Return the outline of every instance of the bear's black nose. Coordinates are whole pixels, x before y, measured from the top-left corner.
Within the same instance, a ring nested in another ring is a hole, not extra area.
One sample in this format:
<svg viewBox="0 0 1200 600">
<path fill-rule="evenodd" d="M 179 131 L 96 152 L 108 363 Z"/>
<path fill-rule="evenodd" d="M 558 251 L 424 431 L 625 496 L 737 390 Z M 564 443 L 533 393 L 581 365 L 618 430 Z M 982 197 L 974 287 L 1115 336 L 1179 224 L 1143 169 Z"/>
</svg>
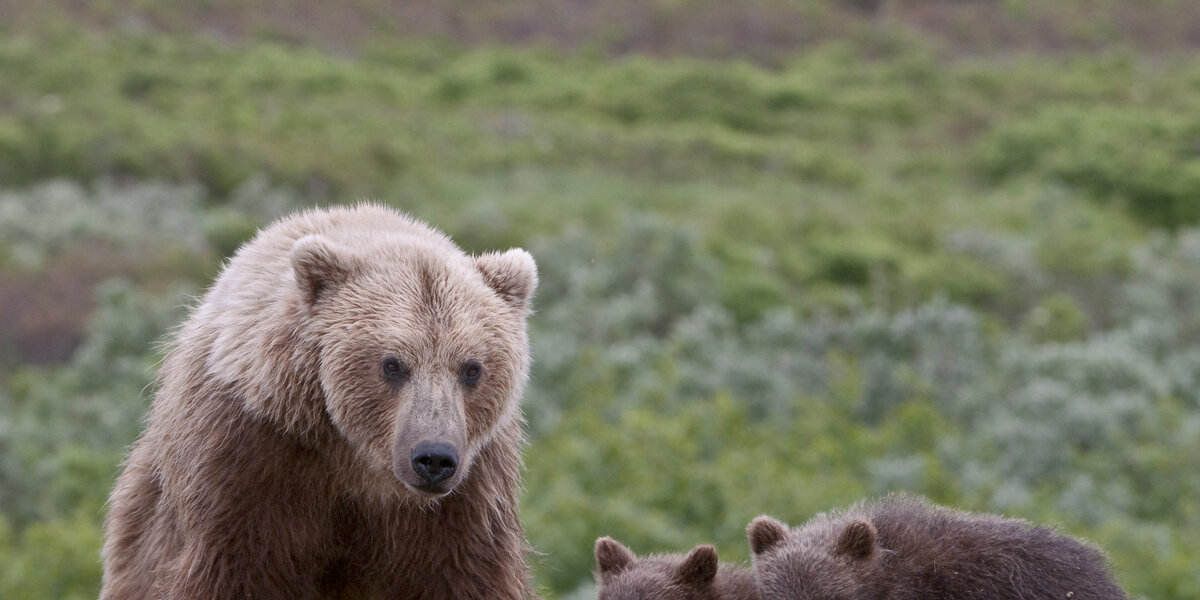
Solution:
<svg viewBox="0 0 1200 600">
<path fill-rule="evenodd" d="M 424 480 L 428 486 L 433 486 L 451 477 L 456 472 L 458 460 L 456 449 L 450 443 L 440 442 L 424 441 L 419 443 L 414 447 L 411 458 L 411 462 L 414 472 Z"/>
</svg>

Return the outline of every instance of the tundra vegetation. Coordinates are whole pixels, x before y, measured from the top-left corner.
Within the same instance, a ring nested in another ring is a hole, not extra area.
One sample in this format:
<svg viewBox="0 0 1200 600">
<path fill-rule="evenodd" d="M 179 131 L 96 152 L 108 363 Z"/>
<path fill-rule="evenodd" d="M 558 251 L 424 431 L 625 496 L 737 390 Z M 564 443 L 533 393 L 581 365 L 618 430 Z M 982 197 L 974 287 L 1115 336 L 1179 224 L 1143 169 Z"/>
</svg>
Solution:
<svg viewBox="0 0 1200 600">
<path fill-rule="evenodd" d="M 224 0 L 178 7 L 146 3 L 29 3 L 0 8 L 0 457 L 0 598 L 95 598 L 99 587 L 102 506 L 149 403 L 164 338 L 235 248 L 268 220 L 305 206 L 372 198 L 405 209 L 445 231 L 471 253 L 522 245 L 538 260 L 541 282 L 530 324 L 535 366 L 524 406 L 529 440 L 522 515 L 538 558 L 536 580 L 549 598 L 590 598 L 593 540 L 608 534 L 647 554 L 716 544 L 723 560 L 746 560 L 745 526 L 763 512 L 791 522 L 889 490 L 911 490 L 942 504 L 1050 523 L 1106 548 L 1121 584 L 1139 599 L 1192 600 L 1200 593 L 1200 281 L 1200 74 L 1194 5 L 1188 2 L 837 2 L 760 0 L 735 15 L 717 1 L 571 3 L 583 14 L 567 19 L 557 3 L 523 0 L 480 12 L 458 1 L 390 11 L 386 3 L 354 0 L 340 20 L 278 15 L 245 0 Z"/>
</svg>

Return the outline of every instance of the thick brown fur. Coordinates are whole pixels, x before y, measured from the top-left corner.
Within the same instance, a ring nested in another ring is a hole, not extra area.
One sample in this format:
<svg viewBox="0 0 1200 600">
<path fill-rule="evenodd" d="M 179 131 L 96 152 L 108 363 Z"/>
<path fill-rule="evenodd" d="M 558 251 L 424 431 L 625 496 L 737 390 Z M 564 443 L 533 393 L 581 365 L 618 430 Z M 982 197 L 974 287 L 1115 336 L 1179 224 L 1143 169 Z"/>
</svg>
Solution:
<svg viewBox="0 0 1200 600">
<path fill-rule="evenodd" d="M 794 531 L 771 517 L 761 516 L 753 520 L 746 531 L 763 600 L 945 600 L 969 598 L 973 600 L 1127 600 L 1127 596 L 1113 580 L 1104 553 L 1088 543 L 1023 520 L 959 511 L 933 505 L 920 498 L 895 494 L 877 501 L 861 503 L 839 513 L 819 515 Z"/>
<path fill-rule="evenodd" d="M 442 234 L 400 213 L 374 205 L 305 212 L 275 223 L 238 251 L 180 330 L 164 362 L 146 430 L 131 451 L 110 498 L 106 530 L 102 599 L 312 599 L 323 598 L 518 599 L 532 596 L 525 559 L 528 549 L 517 511 L 523 437 L 519 404 L 527 376 L 529 359 L 525 322 L 537 280 L 533 259 L 522 249 L 470 258 Z M 447 479 L 427 484 L 416 471 L 416 446 L 432 440 L 456 452 L 457 467 Z"/>
<path fill-rule="evenodd" d="M 752 570 L 743 566 L 718 562 L 716 550 L 712 545 L 699 545 L 687 554 L 652 555 L 644 558 L 637 558 L 632 551 L 612 538 L 602 536 L 595 543 L 596 573 L 599 600 L 759 600 Z"/>
</svg>

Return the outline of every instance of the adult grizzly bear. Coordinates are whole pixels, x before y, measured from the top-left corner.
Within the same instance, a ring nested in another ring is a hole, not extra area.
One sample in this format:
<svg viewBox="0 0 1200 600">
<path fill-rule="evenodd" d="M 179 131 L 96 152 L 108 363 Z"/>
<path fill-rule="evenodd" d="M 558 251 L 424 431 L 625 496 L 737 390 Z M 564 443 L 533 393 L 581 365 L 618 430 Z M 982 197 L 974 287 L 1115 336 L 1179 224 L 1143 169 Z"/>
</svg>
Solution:
<svg viewBox="0 0 1200 600">
<path fill-rule="evenodd" d="M 922 498 L 896 494 L 877 501 L 860 503 L 843 512 L 819 515 L 795 531 L 767 516 L 756 517 L 746 531 L 763 600 L 1014 600 L 1126 600 L 1127 596 L 1112 579 L 1105 556 L 1096 548 L 1080 540 L 1022 520 L 959 511 L 933 505 Z"/>
<path fill-rule="evenodd" d="M 134 446 L 111 495 L 106 530 L 102 599 L 310 599 L 314 598 L 513 599 L 532 596 L 525 560 L 527 545 L 517 512 L 522 436 L 519 402 L 527 377 L 529 357 L 525 323 L 537 279 L 533 258 L 520 248 L 471 258 L 442 234 L 406 216 L 378 205 L 305 212 L 274 223 L 237 252 L 180 330 L 164 362 L 146 430 Z"/>
</svg>

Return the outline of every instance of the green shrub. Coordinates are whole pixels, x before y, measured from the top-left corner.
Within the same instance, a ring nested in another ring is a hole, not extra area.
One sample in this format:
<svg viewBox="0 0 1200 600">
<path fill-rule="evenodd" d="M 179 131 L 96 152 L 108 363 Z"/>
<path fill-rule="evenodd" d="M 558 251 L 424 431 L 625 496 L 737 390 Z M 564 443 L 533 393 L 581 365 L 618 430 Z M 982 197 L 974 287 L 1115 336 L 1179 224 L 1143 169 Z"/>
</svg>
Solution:
<svg viewBox="0 0 1200 600">
<path fill-rule="evenodd" d="M 1006 126 L 999 127 L 981 140 L 977 154 L 981 171 L 997 178 L 1035 173 L 1055 178 L 1093 194 L 1101 202 L 1115 201 L 1124 206 L 1130 215 L 1152 225 L 1168 227 L 1197 222 L 1200 216 L 1200 161 L 1195 152 L 1195 141 L 1200 133 L 1200 121 L 1172 111 L 1109 107 L 1084 109 L 1072 106 L 1046 108 Z"/>
<path fill-rule="evenodd" d="M 6 598 L 19 599 L 55 598 L 66 600 L 81 600 L 95 598 L 100 591 L 101 565 L 98 551 L 101 541 L 95 512 L 81 510 L 62 519 L 36 523 L 18 533 L 6 521 L 4 515 L 0 513 L 0 563 L 4 563 L 4 569 L 0 569 L 0 595 Z"/>
</svg>

